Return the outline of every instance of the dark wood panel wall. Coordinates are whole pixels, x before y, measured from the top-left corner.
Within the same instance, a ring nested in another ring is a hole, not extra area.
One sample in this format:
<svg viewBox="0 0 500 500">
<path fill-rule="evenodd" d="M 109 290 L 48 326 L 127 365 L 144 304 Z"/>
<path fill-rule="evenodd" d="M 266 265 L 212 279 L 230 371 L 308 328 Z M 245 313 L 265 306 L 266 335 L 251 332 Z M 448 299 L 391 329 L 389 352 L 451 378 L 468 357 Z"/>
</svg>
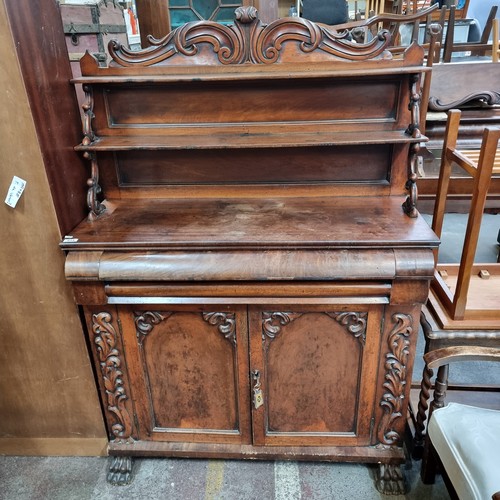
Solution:
<svg viewBox="0 0 500 500">
<path fill-rule="evenodd" d="M 73 150 L 73 146 L 81 141 L 81 130 L 78 106 L 74 89 L 70 82 L 72 76 L 58 4 L 55 0 L 4 0 L 16 51 L 31 109 L 60 228 L 62 234 L 66 234 L 86 215 L 86 180 L 89 176 L 89 167 L 80 155 Z"/>
<path fill-rule="evenodd" d="M 64 43 L 55 1 L 0 0 L 0 134 L 2 138 L 1 153 L 0 186 L 3 198 L 14 174 L 28 181 L 26 189 L 15 210 L 2 203 L 0 209 L 2 240 L 0 247 L 0 275 L 3 281 L 0 302 L 0 454 L 35 455 L 98 455 L 106 452 L 106 436 L 100 407 L 77 308 L 64 275 L 64 255 L 59 249 L 60 231 L 66 232 L 77 218 L 81 217 L 84 188 L 80 183 L 86 176 L 85 169 L 70 147 L 77 137 L 78 111 L 68 84 L 67 57 L 59 46 Z M 69 118 L 60 123 L 55 118 L 54 110 Z M 6 6 L 11 16 L 12 32 L 8 23 Z M 70 209 L 61 209 L 63 203 Z M 60 215 L 59 226 L 56 213 Z"/>
</svg>

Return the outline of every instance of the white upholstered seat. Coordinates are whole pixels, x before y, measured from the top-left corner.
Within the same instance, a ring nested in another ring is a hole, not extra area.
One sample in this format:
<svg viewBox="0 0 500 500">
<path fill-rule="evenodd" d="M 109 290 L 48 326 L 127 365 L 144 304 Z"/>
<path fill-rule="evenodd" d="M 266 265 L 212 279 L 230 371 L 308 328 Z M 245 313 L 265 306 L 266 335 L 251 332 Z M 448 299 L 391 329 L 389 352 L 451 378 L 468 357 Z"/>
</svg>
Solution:
<svg viewBox="0 0 500 500">
<path fill-rule="evenodd" d="M 500 411 L 486 409 L 455 403 L 450 403 L 446 406 L 435 410 L 429 423 L 428 434 L 460 499 L 491 499 L 493 494 L 500 491 Z"/>
</svg>

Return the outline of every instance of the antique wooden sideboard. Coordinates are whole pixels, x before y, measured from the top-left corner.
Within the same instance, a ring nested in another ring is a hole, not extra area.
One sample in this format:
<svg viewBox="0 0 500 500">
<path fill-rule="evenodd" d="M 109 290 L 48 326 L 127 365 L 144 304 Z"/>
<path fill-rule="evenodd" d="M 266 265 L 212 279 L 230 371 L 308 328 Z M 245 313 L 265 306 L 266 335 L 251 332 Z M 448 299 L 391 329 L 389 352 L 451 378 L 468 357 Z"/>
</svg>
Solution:
<svg viewBox="0 0 500 500">
<path fill-rule="evenodd" d="M 77 147 L 91 163 L 88 187 L 89 216 L 62 240 L 62 248 L 67 252 L 66 277 L 73 282 L 76 301 L 83 306 L 110 436 L 109 453 L 115 457 L 109 470 L 112 483 L 130 480 L 131 455 L 299 459 L 380 463 L 379 490 L 401 492 L 402 443 L 421 303 L 426 300 L 434 266 L 432 250 L 439 241 L 416 210 L 416 163 L 421 136 L 418 123 L 423 51 L 415 44 L 396 60 L 386 50 L 390 37 L 384 30 L 366 46 L 348 41 L 334 30 L 299 18 L 285 18 L 263 26 L 252 7 L 236 9 L 234 26 L 203 22 L 186 24 L 139 53 L 114 44 L 109 48 L 113 58 L 108 67 L 100 67 L 90 54 L 83 57 L 81 83 L 86 94 L 83 142 Z"/>
</svg>

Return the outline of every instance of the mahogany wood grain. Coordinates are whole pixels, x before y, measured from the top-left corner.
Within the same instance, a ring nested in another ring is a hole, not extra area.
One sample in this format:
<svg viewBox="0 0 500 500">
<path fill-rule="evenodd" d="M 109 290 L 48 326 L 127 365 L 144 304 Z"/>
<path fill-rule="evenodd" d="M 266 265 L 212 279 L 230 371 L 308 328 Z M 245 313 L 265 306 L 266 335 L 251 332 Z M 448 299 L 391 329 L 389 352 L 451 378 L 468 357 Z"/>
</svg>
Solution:
<svg viewBox="0 0 500 500">
<path fill-rule="evenodd" d="M 106 110 L 108 114 L 105 124 L 100 116 L 96 115 L 95 131 L 98 136 L 116 132 L 117 128 L 147 125 L 179 126 L 204 123 L 225 124 L 279 123 L 285 124 L 289 122 L 347 120 L 351 122 L 363 119 L 366 123 L 376 119 L 394 122 L 399 119 L 409 120 L 408 114 L 398 109 L 397 105 L 408 85 L 398 74 L 391 79 L 386 75 L 377 78 L 367 74 L 365 79 L 370 80 L 371 91 L 381 97 L 374 102 L 371 95 L 363 93 L 366 83 L 358 79 L 344 78 L 268 80 L 241 82 L 236 86 L 230 86 L 225 82 L 201 82 L 196 80 L 188 83 L 157 86 L 106 86 L 103 99 L 107 108 L 97 107 L 102 111 Z M 107 132 L 106 124 L 111 124 L 112 131 Z M 357 97 L 357 102 L 353 103 L 353 92 Z M 150 132 L 158 134 L 157 129 Z M 199 102 L 205 103 L 201 108 Z M 398 110 L 402 117 L 396 115 Z"/>
<path fill-rule="evenodd" d="M 324 124 L 321 131 L 307 130 L 307 125 L 299 124 L 300 129 L 299 133 L 293 123 L 285 125 L 278 123 L 267 125 L 266 129 L 246 125 L 241 130 L 218 127 L 223 130 L 201 128 L 192 130 L 200 134 L 195 144 L 192 140 L 192 135 L 177 135 L 182 128 L 171 129 L 174 133 L 171 136 L 154 129 L 155 135 L 143 135 L 139 128 L 137 136 L 122 135 L 102 137 L 87 146 L 81 145 L 74 148 L 78 151 L 126 151 L 187 150 L 233 149 L 270 148 L 298 148 L 302 147 L 379 145 L 415 143 L 426 139 L 421 137 L 417 138 L 412 138 L 400 131 L 380 130 L 380 125 L 376 131 L 369 133 L 369 123 L 364 123 L 364 135 L 360 136 L 359 130 L 347 131 L 349 127 L 353 128 L 353 123 L 342 124 L 342 131 L 337 127 L 331 127 L 328 123 Z"/>
<path fill-rule="evenodd" d="M 131 389 L 134 393 L 135 407 L 138 416 L 141 439 L 176 441 L 207 442 L 249 443 L 250 430 L 247 410 L 249 403 L 246 313 L 245 309 L 187 307 L 166 308 L 161 307 L 150 310 L 121 308 L 119 315 L 124 334 L 125 350 L 131 375 Z M 148 323 L 148 315 L 158 318 Z"/>
<path fill-rule="evenodd" d="M 369 443 L 371 409 L 373 404 L 373 392 L 370 387 L 375 367 L 369 360 L 378 354 L 378 333 L 380 318 L 375 309 L 367 310 L 365 306 L 352 305 L 348 307 L 293 309 L 281 313 L 264 307 L 250 313 L 251 370 L 260 370 L 264 400 L 264 407 L 253 409 L 254 443 L 265 445 L 300 445 L 306 437 L 311 446 L 332 444 L 345 445 L 354 442 L 361 446 Z M 352 315 L 352 323 L 343 323 L 342 311 L 347 316 Z"/>
<path fill-rule="evenodd" d="M 312 283 L 307 281 L 303 282 L 280 281 L 279 283 L 253 282 L 238 283 L 221 281 L 191 284 L 183 282 L 170 284 L 146 283 L 139 284 L 126 282 L 109 284 L 105 288 L 107 296 L 128 297 L 184 297 L 194 296 L 199 297 L 232 297 L 243 296 L 247 298 L 252 297 L 262 297 L 266 299 L 273 297 L 288 297 L 290 301 L 296 298 L 334 296 L 340 297 L 369 296 L 387 296 L 391 290 L 391 284 L 380 282 L 342 282 L 338 283 L 316 281 Z"/>
<path fill-rule="evenodd" d="M 111 284 L 115 281 L 127 280 L 131 282 L 144 281 L 167 282 L 224 282 L 262 281 L 319 280 L 391 280 L 397 277 L 410 278 L 431 277 L 433 268 L 429 261 L 429 252 L 425 250 L 402 251 L 397 260 L 391 250 L 370 251 L 366 249 L 354 250 L 289 250 L 284 253 L 278 250 L 242 251 L 229 250 L 210 253 L 204 251 L 148 252 L 71 252 L 66 263 L 66 274 L 69 279 L 94 281 L 101 280 Z M 407 259 L 419 265 L 418 270 L 406 269 L 398 262 Z M 259 260 L 259 268 L 255 267 L 255 258 Z"/>
<path fill-rule="evenodd" d="M 406 216 L 401 207 L 402 199 L 397 197 L 365 198 L 280 198 L 256 200 L 222 200 L 200 199 L 195 204 L 189 200 L 128 200 L 124 203 L 116 203 L 115 208 L 110 207 L 97 222 L 84 222 L 71 233 L 76 242 L 62 242 L 65 250 L 142 249 L 221 249 L 238 247 L 266 249 L 277 248 L 299 248 L 364 247 L 368 248 L 419 247 L 437 246 L 438 241 L 422 217 L 412 219 Z"/>
<path fill-rule="evenodd" d="M 283 137 L 283 141 L 291 145 L 287 148 L 284 143 L 280 149 L 281 138 L 277 136 L 275 141 L 269 140 L 269 145 L 257 147 L 258 142 L 265 143 L 260 139 L 249 146 L 246 137 L 238 146 L 229 138 L 226 142 L 224 137 L 211 137 L 222 149 L 206 149 L 201 156 L 198 147 L 187 150 L 153 151 L 131 151 L 115 153 L 114 158 L 119 186 L 124 190 L 129 186 L 136 188 L 142 186 L 182 186 L 191 185 L 200 186 L 219 184 L 226 185 L 251 184 L 255 185 L 283 183 L 310 185 L 321 183 L 354 183 L 352 177 L 352 165 L 359 161 L 358 174 L 355 184 L 369 183 L 387 186 L 391 179 L 388 165 L 392 165 L 392 148 L 386 142 L 382 145 L 330 146 L 321 143 L 320 147 L 300 147 L 300 142 L 303 138 L 289 134 Z M 304 140 L 324 142 L 333 140 L 311 135 Z"/>
</svg>

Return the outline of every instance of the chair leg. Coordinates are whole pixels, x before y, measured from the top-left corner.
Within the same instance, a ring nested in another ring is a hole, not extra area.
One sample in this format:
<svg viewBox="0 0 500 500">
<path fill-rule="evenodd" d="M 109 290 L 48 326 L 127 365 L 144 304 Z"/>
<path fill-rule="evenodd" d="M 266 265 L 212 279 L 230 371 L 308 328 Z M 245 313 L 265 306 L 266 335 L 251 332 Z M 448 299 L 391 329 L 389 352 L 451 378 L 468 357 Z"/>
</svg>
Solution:
<svg viewBox="0 0 500 500">
<path fill-rule="evenodd" d="M 424 366 L 421 385 L 421 389 L 419 395 L 418 410 L 415 425 L 415 434 L 413 442 L 412 458 L 418 460 L 422 457 L 425 439 L 425 421 L 428 419 L 426 414 L 428 407 L 428 401 L 430 396 L 431 380 L 433 375 L 433 371 Z"/>
<path fill-rule="evenodd" d="M 416 418 L 415 425 L 415 433 L 412 445 L 412 458 L 418 460 L 422 458 L 425 439 L 425 423 L 427 419 L 428 400 L 430 396 L 431 380 L 434 372 L 425 365 L 423 371 Z M 420 321 L 426 340 L 424 352 L 426 354 L 429 350 L 429 335 L 432 331 L 431 327 L 427 321 L 423 312 L 421 312 Z"/>
<path fill-rule="evenodd" d="M 436 378 L 435 385 L 433 401 L 431 403 L 429 411 L 429 420 L 431 416 L 433 411 L 438 408 L 442 408 L 444 406 L 448 381 L 449 365 L 444 365 L 439 367 Z"/>
<path fill-rule="evenodd" d="M 424 484 L 430 484 L 434 483 L 439 461 L 435 450 L 427 433 L 425 437 L 425 442 L 422 456 L 421 473 L 421 479 Z M 449 365 L 443 365 L 438 370 L 438 371 L 435 383 L 434 396 L 429 408 L 429 422 L 430 420 L 435 409 L 443 407 L 446 395 L 446 391 L 448 383 Z"/>
<path fill-rule="evenodd" d="M 434 484 L 439 462 L 437 457 L 436 452 L 429 439 L 426 436 L 422 457 L 421 469 L 420 473 L 421 479 L 424 484 Z"/>
</svg>

